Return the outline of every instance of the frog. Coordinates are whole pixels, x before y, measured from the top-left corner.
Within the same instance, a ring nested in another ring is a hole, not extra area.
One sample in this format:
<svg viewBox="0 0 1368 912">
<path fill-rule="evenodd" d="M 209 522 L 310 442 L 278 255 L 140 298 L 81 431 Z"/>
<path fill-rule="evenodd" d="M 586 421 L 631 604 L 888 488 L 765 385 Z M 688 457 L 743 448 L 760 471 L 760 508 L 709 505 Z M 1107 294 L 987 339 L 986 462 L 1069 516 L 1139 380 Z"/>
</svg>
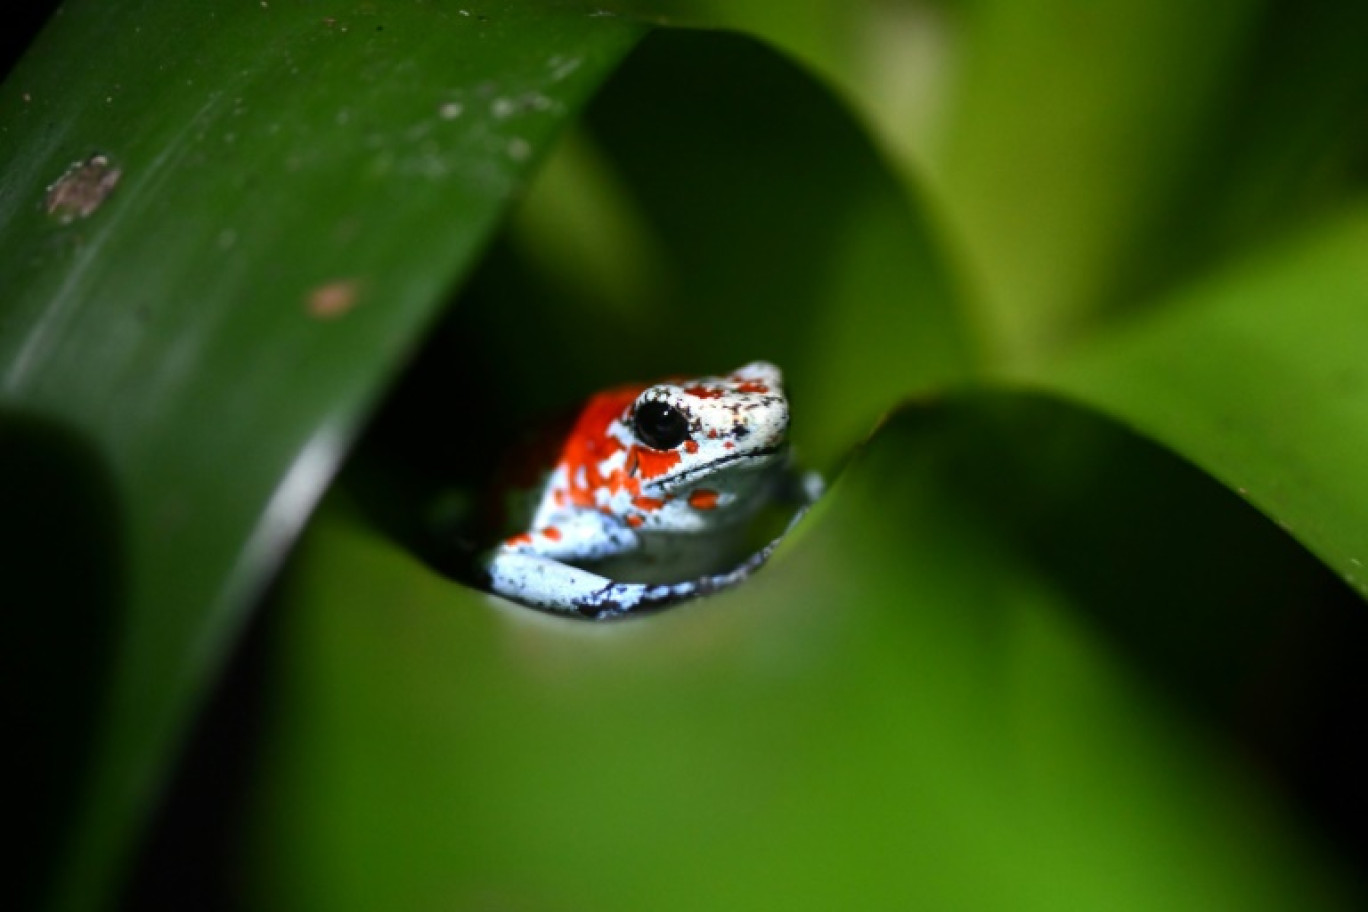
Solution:
<svg viewBox="0 0 1368 912">
<path fill-rule="evenodd" d="M 492 593 L 526 606 L 593 620 L 608 620 L 646 612 L 727 589 L 747 579 L 768 560 L 783 534 L 749 555 L 737 548 L 755 516 L 771 504 L 794 507 L 785 534 L 822 492 L 821 475 L 795 470 L 789 443 L 790 410 L 781 369 L 766 361 L 753 361 L 726 374 L 617 386 L 590 397 L 553 453 L 554 461 L 514 507 L 516 532 L 482 554 L 477 563 L 484 581 Z"/>
</svg>

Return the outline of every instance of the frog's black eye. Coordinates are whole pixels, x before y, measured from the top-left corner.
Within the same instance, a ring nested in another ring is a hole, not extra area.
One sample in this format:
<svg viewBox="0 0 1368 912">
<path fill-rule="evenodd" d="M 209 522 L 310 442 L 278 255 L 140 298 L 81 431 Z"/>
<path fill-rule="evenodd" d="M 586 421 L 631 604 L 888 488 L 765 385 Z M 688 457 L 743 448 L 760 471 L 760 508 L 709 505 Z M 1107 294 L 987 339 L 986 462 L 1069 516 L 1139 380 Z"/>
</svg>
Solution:
<svg viewBox="0 0 1368 912">
<path fill-rule="evenodd" d="M 633 423 L 636 436 L 649 447 L 658 450 L 669 450 L 681 445 L 689 436 L 689 425 L 686 416 L 678 409 L 662 401 L 654 400 L 638 404 L 634 412 Z"/>
</svg>

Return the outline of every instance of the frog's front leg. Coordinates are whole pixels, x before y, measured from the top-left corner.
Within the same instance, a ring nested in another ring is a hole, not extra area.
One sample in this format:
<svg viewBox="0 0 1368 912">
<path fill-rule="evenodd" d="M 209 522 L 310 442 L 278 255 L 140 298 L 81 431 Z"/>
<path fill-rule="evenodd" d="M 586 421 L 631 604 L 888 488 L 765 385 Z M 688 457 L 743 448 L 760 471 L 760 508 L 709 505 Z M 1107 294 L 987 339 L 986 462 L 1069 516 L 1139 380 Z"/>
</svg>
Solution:
<svg viewBox="0 0 1368 912">
<path fill-rule="evenodd" d="M 602 576 L 571 565 L 565 561 L 593 561 L 628 553 L 641 547 L 635 532 L 615 519 L 595 511 L 579 511 L 538 529 L 511 537 L 481 558 L 480 563 L 492 591 L 509 599 L 533 606 L 594 617 L 619 605 L 623 611 L 633 608 L 640 599 L 637 593 L 615 591 L 616 583 Z"/>
<path fill-rule="evenodd" d="M 613 516 L 592 509 L 581 509 L 572 511 L 563 511 L 535 530 L 516 535 L 504 541 L 494 553 L 503 552 L 537 556 L 558 561 L 591 562 L 630 553 L 641 547 L 640 539 L 633 529 Z"/>
<path fill-rule="evenodd" d="M 764 562 L 771 550 L 767 548 L 728 572 L 670 584 L 654 584 L 614 581 L 595 573 L 539 555 L 498 550 L 487 556 L 483 564 L 491 589 L 498 594 L 520 603 L 600 620 L 614 618 L 653 608 L 658 608 L 726 588 L 744 579 Z"/>
<path fill-rule="evenodd" d="M 773 544 L 728 572 L 669 584 L 619 582 L 564 562 L 568 560 L 590 561 L 628 553 L 641 546 L 633 531 L 613 518 L 587 511 L 536 531 L 515 536 L 485 555 L 480 561 L 491 591 L 520 603 L 599 620 L 666 605 L 728 587 L 745 578 L 768 557 Z"/>
</svg>

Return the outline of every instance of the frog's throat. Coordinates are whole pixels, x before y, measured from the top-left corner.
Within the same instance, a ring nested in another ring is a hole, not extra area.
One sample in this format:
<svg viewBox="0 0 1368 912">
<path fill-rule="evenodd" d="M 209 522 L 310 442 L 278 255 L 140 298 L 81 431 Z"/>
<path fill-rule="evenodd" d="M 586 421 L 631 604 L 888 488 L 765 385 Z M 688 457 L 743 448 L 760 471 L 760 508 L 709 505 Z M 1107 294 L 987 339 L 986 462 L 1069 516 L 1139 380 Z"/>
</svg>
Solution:
<svg viewBox="0 0 1368 912">
<path fill-rule="evenodd" d="M 689 482 L 708 477 L 725 466 L 749 463 L 765 464 L 774 460 L 769 458 L 781 455 L 787 448 L 787 444 L 781 444 L 762 449 L 730 454 L 706 464 L 689 469 L 674 475 L 669 475 L 656 479 L 644 488 L 655 490 L 667 487 L 675 488 Z"/>
</svg>

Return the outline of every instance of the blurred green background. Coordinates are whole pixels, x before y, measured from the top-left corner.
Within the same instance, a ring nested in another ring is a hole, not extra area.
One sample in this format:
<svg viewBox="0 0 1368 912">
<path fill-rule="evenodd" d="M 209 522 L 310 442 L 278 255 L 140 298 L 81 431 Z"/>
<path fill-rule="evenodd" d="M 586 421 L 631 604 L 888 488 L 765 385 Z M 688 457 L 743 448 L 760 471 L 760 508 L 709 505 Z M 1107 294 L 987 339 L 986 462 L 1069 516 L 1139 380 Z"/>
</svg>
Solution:
<svg viewBox="0 0 1368 912">
<path fill-rule="evenodd" d="M 1365 900 L 1364 562 L 1368 560 L 1368 171 L 1368 9 L 1349 3 L 1008 0 L 812 2 L 288 2 L 188 5 L 159 0 L 71 0 L 39 23 L 12 19 L 0 106 L 0 633 L 18 773 L 9 907 L 55 909 L 1358 908 Z M 725 370 L 759 357 L 785 368 L 799 459 L 826 472 L 832 488 L 754 581 L 650 618 L 598 626 L 523 610 L 446 578 L 433 518 L 470 507 L 503 446 L 541 416 L 614 382 Z M 113 192 L 75 219 L 49 214 L 49 187 L 95 153 L 120 172 Z"/>
</svg>

